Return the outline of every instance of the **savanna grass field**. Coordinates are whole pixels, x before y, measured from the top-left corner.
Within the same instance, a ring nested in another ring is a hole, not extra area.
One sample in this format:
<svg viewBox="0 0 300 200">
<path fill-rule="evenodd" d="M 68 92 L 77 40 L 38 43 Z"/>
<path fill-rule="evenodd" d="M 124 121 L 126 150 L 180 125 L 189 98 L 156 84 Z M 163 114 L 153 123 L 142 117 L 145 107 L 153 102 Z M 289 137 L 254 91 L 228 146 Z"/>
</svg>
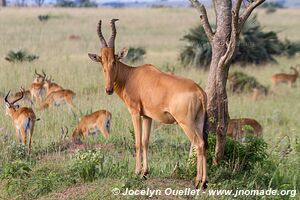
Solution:
<svg viewBox="0 0 300 200">
<path fill-rule="evenodd" d="M 40 111 L 34 106 L 35 113 L 41 120 L 37 122 L 33 133 L 32 154 L 25 157 L 19 153 L 15 131 L 11 118 L 5 115 L 5 104 L 0 105 L 0 199 L 80 199 L 84 200 L 103 199 L 146 199 L 151 197 L 146 195 L 131 196 L 115 195 L 111 192 L 116 187 L 122 191 L 126 189 L 179 189 L 192 188 L 195 172 L 191 167 L 192 163 L 188 159 L 190 143 L 180 127 L 173 125 L 164 125 L 152 130 L 149 149 L 149 166 L 150 174 L 147 180 L 135 176 L 135 149 L 133 128 L 130 115 L 125 105 L 117 95 L 106 95 L 101 65 L 93 62 L 88 58 L 88 53 L 99 53 L 100 44 L 96 29 L 99 18 L 103 20 L 102 30 L 107 39 L 111 32 L 109 25 L 110 19 L 115 18 L 121 19 L 117 23 L 116 51 L 120 51 L 124 47 L 144 47 L 147 52 L 143 60 L 136 64 L 150 63 L 165 71 L 167 66 L 175 68 L 175 74 L 189 78 L 205 89 L 208 72 L 203 70 L 190 67 L 186 68 L 182 67 L 178 59 L 180 51 L 185 45 L 181 39 L 190 29 L 200 23 L 198 13 L 193 8 L 116 8 L 67 9 L 57 8 L 0 8 L 0 91 L 4 94 L 9 91 L 17 92 L 21 86 L 28 88 L 33 81 L 35 69 L 40 72 L 44 70 L 55 82 L 76 92 L 75 104 L 80 110 L 72 112 L 65 106 L 56 107 Z M 259 162 L 250 162 L 248 167 L 241 169 L 237 165 L 248 160 L 228 160 L 218 166 L 212 166 L 209 159 L 208 167 L 209 189 L 258 189 L 297 190 L 298 194 L 281 196 L 239 196 L 234 199 L 299 199 L 300 179 L 300 148 L 299 144 L 300 116 L 300 84 L 298 79 L 295 87 L 290 88 L 285 84 L 280 85 L 266 97 L 262 97 L 254 102 L 249 94 L 229 94 L 229 112 L 231 118 L 251 117 L 260 122 L 263 127 L 263 140 L 266 144 L 261 145 L 263 157 Z M 67 127 L 69 139 L 81 116 L 100 109 L 109 110 L 112 114 L 111 137 L 107 140 L 100 134 L 85 141 L 85 148 L 77 149 L 66 145 L 65 139 L 61 138 L 61 127 Z M 287 38 L 293 41 L 300 41 L 300 12 L 296 9 L 280 9 L 270 15 L 261 9 L 256 9 L 255 13 L 264 30 L 276 31 L 281 39 Z M 291 58 L 276 57 L 278 63 L 261 65 L 231 66 L 230 71 L 240 70 L 255 77 L 264 85 L 271 86 L 271 74 L 282 72 L 290 72 L 290 66 L 300 65 L 300 54 Z M 20 48 L 25 49 L 29 52 L 38 55 L 39 59 L 33 62 L 9 63 L 4 59 L 8 52 Z M 196 196 L 165 195 L 152 197 L 154 199 L 231 199 L 235 197 L 226 195 L 214 196 L 207 193 Z M 44 24 L 36 18 L 42 14 L 47 14 L 51 17 Z M 71 34 L 80 36 L 81 40 L 69 40 Z M 245 149 L 255 155 L 256 150 L 253 146 Z M 237 148 L 237 144 L 229 139 L 229 147 Z M 213 11 L 209 10 L 209 20 L 214 21 Z M 209 138 L 213 141 L 214 135 Z"/>
</svg>

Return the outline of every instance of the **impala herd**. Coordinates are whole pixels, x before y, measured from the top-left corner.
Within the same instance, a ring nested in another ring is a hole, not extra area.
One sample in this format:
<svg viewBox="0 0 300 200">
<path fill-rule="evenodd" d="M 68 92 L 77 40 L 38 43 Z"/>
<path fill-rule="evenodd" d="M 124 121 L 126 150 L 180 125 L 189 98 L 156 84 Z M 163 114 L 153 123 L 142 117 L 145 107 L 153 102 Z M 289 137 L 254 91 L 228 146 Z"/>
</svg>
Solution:
<svg viewBox="0 0 300 200">
<path fill-rule="evenodd" d="M 204 128 L 206 113 L 207 96 L 203 89 L 192 80 L 177 76 L 172 73 L 166 73 L 162 72 L 152 65 L 148 64 L 136 67 L 132 67 L 125 64 L 120 60 L 127 55 L 127 48 L 116 54 L 115 47 L 116 30 L 115 23 L 119 19 L 112 19 L 110 23 L 112 31 L 111 37 L 107 43 L 102 33 L 101 26 L 101 19 L 98 24 L 97 32 L 100 42 L 100 49 L 99 54 L 88 54 L 90 59 L 100 64 L 104 75 L 105 83 L 105 92 L 109 95 L 116 93 L 126 105 L 131 115 L 134 128 L 136 155 L 136 162 L 135 173 L 147 178 L 148 172 L 148 150 L 152 119 L 162 124 L 177 124 L 181 127 L 195 149 L 197 154 L 197 172 L 195 186 L 205 188 L 207 187 L 206 148 L 207 143 Z M 35 124 L 38 120 L 32 108 L 26 107 L 20 107 L 17 103 L 22 100 L 32 106 L 36 104 L 39 111 L 54 106 L 59 106 L 66 103 L 72 112 L 78 109 L 73 102 L 76 95 L 72 90 L 66 89 L 53 81 L 52 76 L 48 77 L 43 70 L 41 74 L 35 71 L 35 78 L 27 91 L 23 88 L 18 92 L 12 95 L 8 92 L 4 98 L 6 109 L 6 113 L 11 118 L 16 129 L 16 133 L 19 144 L 26 145 L 26 136 L 29 135 L 28 150 L 30 155 L 32 137 Z M 103 110 L 99 110 L 81 118 L 72 135 L 73 143 L 79 143 L 81 137 L 86 138 L 89 134 L 100 131 L 106 139 L 109 135 L 112 115 L 109 111 Z M 247 132 L 257 136 L 262 136 L 262 127 L 256 120 L 248 118 L 231 119 L 228 126 L 227 135 L 237 140 L 242 140 Z M 298 76 L 298 70 L 292 66 L 293 74 L 287 74 L 281 73 L 272 75 L 272 87 L 275 87 L 279 82 L 286 83 L 291 87 L 294 86 Z"/>
</svg>

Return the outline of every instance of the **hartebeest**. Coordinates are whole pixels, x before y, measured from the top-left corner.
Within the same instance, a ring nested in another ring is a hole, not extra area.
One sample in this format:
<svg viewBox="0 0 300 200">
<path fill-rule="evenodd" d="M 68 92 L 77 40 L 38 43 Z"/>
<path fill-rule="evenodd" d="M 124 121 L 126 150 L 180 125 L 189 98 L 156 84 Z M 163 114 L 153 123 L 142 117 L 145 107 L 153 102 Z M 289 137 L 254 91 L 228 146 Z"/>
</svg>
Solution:
<svg viewBox="0 0 300 200">
<path fill-rule="evenodd" d="M 34 129 L 35 122 L 38 121 L 34 112 L 31 108 L 23 107 L 19 107 L 19 105 L 15 105 L 15 103 L 22 99 L 24 95 L 23 91 L 21 89 L 21 97 L 10 102 L 8 99 L 10 92 L 10 90 L 7 94 L 4 99 L 5 100 L 6 110 L 6 115 L 9 115 L 13 121 L 14 125 L 16 129 L 16 133 L 18 140 L 19 146 L 21 142 L 24 147 L 26 144 L 26 137 L 28 132 L 29 132 L 28 153 L 29 154 L 30 154 L 31 148 L 32 137 Z"/>
<path fill-rule="evenodd" d="M 294 67 L 290 67 L 290 69 L 292 69 L 294 73 L 292 74 L 281 73 L 275 74 L 272 76 L 272 85 L 273 89 L 278 83 L 286 83 L 290 86 L 288 87 L 292 87 L 295 83 L 298 77 L 298 70 Z"/>
<path fill-rule="evenodd" d="M 46 108 L 54 106 L 59 106 L 65 104 L 66 104 L 72 109 L 76 109 L 76 107 L 73 102 L 74 97 L 75 99 L 76 94 L 71 90 L 66 89 L 62 89 L 62 90 L 52 92 L 49 94 L 47 96 L 43 101 L 40 106 L 40 110 L 46 109 Z"/>
<path fill-rule="evenodd" d="M 105 110 L 100 110 L 87 115 L 82 117 L 79 122 L 74 131 L 72 137 L 74 142 L 75 142 L 81 138 L 86 138 L 88 135 L 96 133 L 98 131 L 100 131 L 106 139 L 108 139 L 110 130 L 111 120 L 112 116 L 110 112 Z"/>
<path fill-rule="evenodd" d="M 230 119 L 227 130 L 227 135 L 235 140 L 239 141 L 245 138 L 246 134 L 250 134 L 256 136 L 261 136 L 263 128 L 262 127 L 255 119 L 247 118 L 241 118 L 239 119 Z"/>
<path fill-rule="evenodd" d="M 88 54 L 91 59 L 102 64 L 105 82 L 105 90 L 107 94 L 112 95 L 114 90 L 123 101 L 124 101 L 128 108 L 132 118 L 135 135 L 136 159 L 136 174 L 141 174 L 141 161 L 143 156 L 143 175 L 145 178 L 148 173 L 148 149 L 150 132 L 152 119 L 163 123 L 170 124 L 178 123 L 183 129 L 188 138 L 196 148 L 197 152 L 197 165 L 196 188 L 201 183 L 203 188 L 206 188 L 207 181 L 206 160 L 206 140 L 204 136 L 204 123 L 206 115 L 206 108 L 207 98 L 206 94 L 201 87 L 197 85 L 194 81 L 162 72 L 152 65 L 148 64 L 136 67 L 129 66 L 119 61 L 126 56 L 128 50 L 124 49 L 116 56 L 114 44 L 116 35 L 115 21 L 118 19 L 113 19 L 111 22 L 112 33 L 108 46 L 101 32 L 101 19 L 99 22 L 97 32 L 100 39 L 101 47 L 99 55 L 95 54 Z"/>
</svg>

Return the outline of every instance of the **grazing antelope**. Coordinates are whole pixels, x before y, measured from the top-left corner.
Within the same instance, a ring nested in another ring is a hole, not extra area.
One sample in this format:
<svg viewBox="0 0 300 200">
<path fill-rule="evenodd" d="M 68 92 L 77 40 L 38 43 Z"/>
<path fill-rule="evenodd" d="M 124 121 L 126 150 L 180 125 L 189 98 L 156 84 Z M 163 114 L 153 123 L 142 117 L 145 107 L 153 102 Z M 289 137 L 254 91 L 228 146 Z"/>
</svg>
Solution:
<svg viewBox="0 0 300 200">
<path fill-rule="evenodd" d="M 46 92 L 47 96 L 48 95 L 53 92 L 63 90 L 63 89 L 64 88 L 59 85 L 53 82 L 53 80 L 51 76 L 50 77 L 50 78 L 45 80 L 43 87 L 45 88 Z"/>
<path fill-rule="evenodd" d="M 108 139 L 110 130 L 111 120 L 112 116 L 110 112 L 105 110 L 100 110 L 95 112 L 94 112 L 81 118 L 78 124 L 73 133 L 72 137 L 74 142 L 76 143 L 82 137 L 86 138 L 88 135 L 96 133 L 98 131 L 100 131 L 106 139 Z"/>
<path fill-rule="evenodd" d="M 38 121 L 34 112 L 31 108 L 23 107 L 19 107 L 19 105 L 15 105 L 15 103 L 22 99 L 24 95 L 23 91 L 21 91 L 21 96 L 13 101 L 10 102 L 8 99 L 9 93 L 10 95 L 10 90 L 5 97 L 4 99 L 6 107 L 6 115 L 9 115 L 13 121 L 14 125 L 16 129 L 16 133 L 18 140 L 19 146 L 21 142 L 24 147 L 26 144 L 26 137 L 28 132 L 29 132 L 28 153 L 29 154 L 30 154 L 31 148 L 32 137 L 34 129 L 35 122 Z"/>
<path fill-rule="evenodd" d="M 54 106 L 58 106 L 62 105 L 66 103 L 69 107 L 71 109 L 75 109 L 76 107 L 73 103 L 73 99 L 75 98 L 76 94 L 71 90 L 66 89 L 62 89 L 62 90 L 52 92 L 49 94 L 47 96 L 40 106 L 40 110 L 46 109 L 46 108 Z"/>
<path fill-rule="evenodd" d="M 152 65 L 148 64 L 136 67 L 129 66 L 119 61 L 126 56 L 128 50 L 124 49 L 116 56 L 115 49 L 114 45 L 116 34 L 115 22 L 117 19 L 111 21 L 112 34 L 108 44 L 108 46 L 101 32 L 101 19 L 99 22 L 97 32 L 100 39 L 101 47 L 99 55 L 95 54 L 88 54 L 92 61 L 99 62 L 102 66 L 105 82 L 105 90 L 108 95 L 112 95 L 115 92 L 125 103 L 131 115 L 135 134 L 136 160 L 136 168 L 135 172 L 138 176 L 141 172 L 141 162 L 143 159 L 143 168 L 142 175 L 146 178 L 148 171 L 148 154 L 149 138 L 152 119 L 162 123 L 171 124 L 178 123 L 183 129 L 188 138 L 195 147 L 197 151 L 197 165 L 196 188 L 201 183 L 203 188 L 207 188 L 206 153 L 206 140 L 204 136 L 204 123 L 206 115 L 206 108 L 207 98 L 206 94 L 201 87 L 191 80 L 162 72 Z"/>
<path fill-rule="evenodd" d="M 279 83 L 286 83 L 290 86 L 288 87 L 292 87 L 296 81 L 298 77 L 298 70 L 294 67 L 290 67 L 290 69 L 292 69 L 294 73 L 292 74 L 281 73 L 275 74 L 272 76 L 272 87 L 274 87 Z"/>
<path fill-rule="evenodd" d="M 244 139 L 246 134 L 249 134 L 257 136 L 261 136 L 263 128 L 262 127 L 255 119 L 247 118 L 242 118 L 238 119 L 230 119 L 227 130 L 227 135 L 235 140 L 239 141 L 243 139 Z"/>
</svg>

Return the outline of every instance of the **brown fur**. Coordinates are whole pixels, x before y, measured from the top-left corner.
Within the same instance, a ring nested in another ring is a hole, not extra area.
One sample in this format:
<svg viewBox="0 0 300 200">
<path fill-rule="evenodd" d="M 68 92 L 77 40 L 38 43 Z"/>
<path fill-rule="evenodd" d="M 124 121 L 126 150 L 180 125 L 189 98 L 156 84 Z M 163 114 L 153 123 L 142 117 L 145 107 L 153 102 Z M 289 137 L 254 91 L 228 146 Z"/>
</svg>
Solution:
<svg viewBox="0 0 300 200">
<path fill-rule="evenodd" d="M 118 95 L 125 103 L 131 115 L 133 123 L 135 135 L 136 159 L 136 175 L 141 173 L 145 178 L 148 173 L 148 148 L 152 119 L 162 123 L 171 124 L 178 123 L 183 129 L 188 138 L 195 147 L 197 152 L 197 165 L 196 188 L 201 183 L 204 189 L 207 181 L 206 162 L 206 153 L 204 135 L 204 125 L 206 113 L 207 96 L 203 89 L 193 81 L 185 78 L 161 72 L 155 66 L 148 64 L 136 67 L 131 67 L 119 61 L 127 54 L 125 49 L 119 55 L 115 55 L 115 51 L 113 45 L 114 40 L 109 42 L 110 46 L 108 48 L 101 33 L 101 20 L 98 26 L 98 34 L 101 42 L 104 47 L 100 49 L 100 55 L 88 54 L 91 59 L 102 64 L 105 82 L 105 90 L 107 94 L 111 94 L 115 91 Z M 114 19 L 111 23 L 113 33 L 111 39 L 114 39 L 116 32 L 114 26 Z M 143 157 L 143 171 L 141 163 Z"/>
<path fill-rule="evenodd" d="M 46 92 L 47 95 L 51 94 L 51 93 L 56 91 L 63 90 L 63 87 L 59 85 L 58 84 L 53 82 L 50 80 L 45 80 L 43 87 L 45 88 Z"/>
<path fill-rule="evenodd" d="M 48 108 L 48 107 L 57 106 L 61 105 L 66 103 L 69 107 L 73 109 L 76 108 L 76 107 L 73 102 L 73 98 L 74 99 L 76 95 L 72 90 L 64 89 L 62 90 L 51 92 L 41 104 L 40 107 L 41 110 Z"/>
<path fill-rule="evenodd" d="M 94 130 L 91 130 L 96 128 L 96 129 L 100 130 L 100 131 L 107 140 L 109 136 L 111 119 L 112 116 L 110 112 L 105 110 L 100 110 L 87 115 L 82 117 L 79 122 L 73 133 L 72 137 L 74 142 L 75 141 L 81 138 L 85 138 Z"/>
<path fill-rule="evenodd" d="M 6 114 L 10 116 L 16 129 L 16 133 L 18 140 L 19 146 L 22 141 L 23 146 L 27 145 L 26 144 L 26 137 L 28 130 L 29 132 L 28 153 L 29 154 L 30 154 L 31 148 L 32 137 L 34 129 L 35 122 L 37 121 L 36 116 L 34 112 L 31 108 L 23 107 L 18 108 L 20 107 L 18 105 L 14 105 L 14 103 L 12 103 L 6 102 Z"/>
<path fill-rule="evenodd" d="M 292 67 L 290 68 L 292 69 L 294 73 L 292 74 L 281 73 L 275 74 L 272 76 L 272 87 L 274 87 L 279 83 L 287 83 L 291 88 L 294 85 L 298 77 L 298 70 L 296 68 Z"/>
<path fill-rule="evenodd" d="M 262 131 L 263 129 L 261 125 L 255 119 L 247 118 L 241 118 L 239 119 L 230 119 L 227 130 L 227 135 L 235 140 L 239 141 L 243 139 L 245 136 L 245 134 L 249 134 L 257 136 L 262 136 Z M 253 128 L 253 130 L 248 130 L 246 126 L 249 126 Z"/>
</svg>

